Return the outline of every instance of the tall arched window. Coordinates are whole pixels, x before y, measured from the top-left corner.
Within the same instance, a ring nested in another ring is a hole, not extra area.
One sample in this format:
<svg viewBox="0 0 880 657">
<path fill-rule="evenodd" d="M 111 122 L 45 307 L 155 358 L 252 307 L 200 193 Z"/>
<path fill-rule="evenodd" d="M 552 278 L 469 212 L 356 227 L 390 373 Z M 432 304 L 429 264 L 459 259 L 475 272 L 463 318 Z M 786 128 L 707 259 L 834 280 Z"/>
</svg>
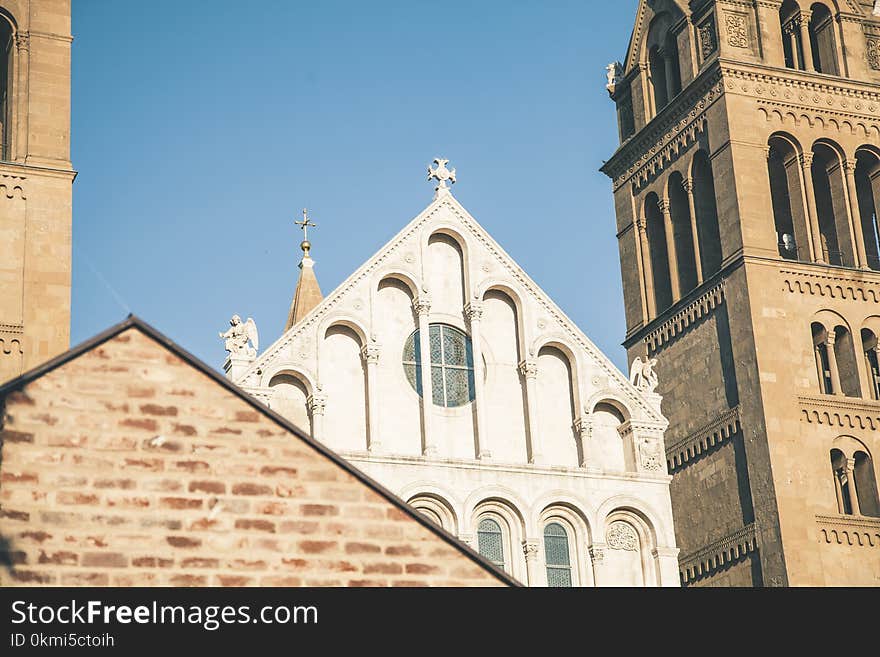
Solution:
<svg viewBox="0 0 880 657">
<path fill-rule="evenodd" d="M 865 245 L 868 267 L 873 270 L 880 271 L 880 152 L 871 147 L 863 147 L 856 150 L 856 161 L 855 178 L 862 233 Z"/>
<path fill-rule="evenodd" d="M 660 13 L 652 21 L 649 28 L 647 38 L 647 60 L 655 113 L 659 113 L 681 90 L 681 79 L 678 46 L 676 35 L 671 30 L 673 20 L 668 13 Z"/>
<path fill-rule="evenodd" d="M 11 156 L 10 148 L 11 138 L 13 59 L 13 32 L 11 24 L 0 13 L 0 160 L 8 160 Z"/>
<path fill-rule="evenodd" d="M 768 172 L 778 252 L 782 258 L 809 262 L 811 253 L 807 229 L 808 222 L 803 201 L 803 189 L 799 145 L 790 135 L 774 134 L 768 141 Z"/>
<path fill-rule="evenodd" d="M 504 533 L 498 521 L 492 518 L 483 518 L 479 523 L 477 532 L 478 552 L 489 561 L 500 568 L 505 569 Z"/>
<path fill-rule="evenodd" d="M 816 3 L 811 6 L 811 17 L 808 25 L 809 45 L 808 49 L 812 57 L 812 65 L 816 72 L 832 75 L 839 75 L 837 59 L 837 47 L 834 32 L 835 22 L 829 9 L 825 4 Z"/>
<path fill-rule="evenodd" d="M 702 271 L 704 280 L 716 273 L 721 267 L 723 258 L 719 222 L 718 218 L 713 174 L 710 160 L 706 152 L 701 150 L 695 154 L 692 166 L 692 170 L 696 219 L 700 250 Z"/>
<path fill-rule="evenodd" d="M 803 51 L 800 8 L 795 0 L 785 0 L 780 8 L 779 14 L 785 64 L 786 68 L 805 70 L 805 63 Z"/>
<path fill-rule="evenodd" d="M 829 336 L 827 331 L 821 323 L 814 322 L 811 326 L 817 372 L 820 390 L 824 394 L 835 394 L 835 384 L 832 376 L 831 357 L 829 349 Z"/>
<path fill-rule="evenodd" d="M 572 568 L 570 554 L 569 536 L 564 526 L 557 522 L 551 522 L 544 527 L 544 547 L 548 587 L 572 587 Z"/>
<path fill-rule="evenodd" d="M 656 194 L 650 192 L 645 200 L 645 215 L 650 265 L 653 279 L 655 307 L 658 314 L 662 312 L 672 304 L 673 300 L 664 218 L 659 206 L 659 200 Z"/>
<path fill-rule="evenodd" d="M 846 326 L 838 325 L 834 329 L 834 352 L 840 379 L 841 393 L 847 397 L 861 397 L 861 389 L 852 335 Z"/>
<path fill-rule="evenodd" d="M 869 328 L 863 328 L 861 331 L 862 351 L 864 356 L 868 378 L 870 399 L 880 400 L 880 341 L 877 334 Z"/>
<path fill-rule="evenodd" d="M 855 262 L 854 246 L 849 226 L 846 184 L 840 150 L 837 146 L 825 141 L 820 141 L 813 146 L 813 160 L 811 168 L 812 179 L 815 195 L 822 252 L 822 260 L 833 265 L 852 267 Z"/>
</svg>

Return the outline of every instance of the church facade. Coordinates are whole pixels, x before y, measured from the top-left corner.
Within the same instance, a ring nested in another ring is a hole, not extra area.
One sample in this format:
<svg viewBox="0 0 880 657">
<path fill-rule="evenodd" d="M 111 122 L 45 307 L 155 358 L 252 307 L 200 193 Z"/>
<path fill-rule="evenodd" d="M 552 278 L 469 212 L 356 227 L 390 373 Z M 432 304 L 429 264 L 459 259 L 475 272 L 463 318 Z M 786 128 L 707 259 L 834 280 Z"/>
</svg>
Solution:
<svg viewBox="0 0 880 657">
<path fill-rule="evenodd" d="M 448 191 L 456 173 L 438 159 L 430 174 L 439 182 L 433 202 L 326 298 L 320 297 L 308 240 L 304 241 L 302 271 L 285 333 L 258 356 L 246 346 L 249 335 L 240 328 L 241 350 L 231 345 L 226 375 L 248 392 L 296 424 L 523 583 L 536 586 L 679 586 L 679 578 L 663 438 L 666 424 L 649 361 L 632 384 L 519 267 Z"/>
<path fill-rule="evenodd" d="M 657 360 L 659 388 L 670 423 L 666 447 L 684 585 L 880 585 L 880 506 L 876 457 L 880 451 L 880 223 L 880 4 L 874 0 L 799 0 L 715 1 L 641 0 L 625 62 L 609 67 L 608 89 L 617 108 L 621 145 L 602 169 L 613 181 L 627 326 L 625 344 L 631 359 L 647 356 Z"/>
</svg>

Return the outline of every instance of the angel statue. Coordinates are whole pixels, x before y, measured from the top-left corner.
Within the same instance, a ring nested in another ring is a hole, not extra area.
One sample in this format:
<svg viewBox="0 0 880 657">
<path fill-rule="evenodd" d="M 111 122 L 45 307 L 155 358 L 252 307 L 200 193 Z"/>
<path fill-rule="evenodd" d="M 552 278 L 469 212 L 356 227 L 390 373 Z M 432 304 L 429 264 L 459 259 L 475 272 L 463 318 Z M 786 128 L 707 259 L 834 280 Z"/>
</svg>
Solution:
<svg viewBox="0 0 880 657">
<path fill-rule="evenodd" d="M 230 320 L 230 328 L 218 335 L 225 340 L 225 349 L 232 356 L 242 356 L 252 359 L 256 358 L 258 347 L 258 334 L 255 322 L 252 318 L 249 318 L 243 323 L 239 315 L 234 314 Z M 252 347 L 247 346 L 249 341 L 252 343 Z"/>
<path fill-rule="evenodd" d="M 637 357 L 633 362 L 631 367 L 630 380 L 633 385 L 638 389 L 644 392 L 653 393 L 658 385 L 658 378 L 656 373 L 653 368 L 657 363 L 657 359 L 645 357 L 643 361 L 641 357 Z"/>
</svg>

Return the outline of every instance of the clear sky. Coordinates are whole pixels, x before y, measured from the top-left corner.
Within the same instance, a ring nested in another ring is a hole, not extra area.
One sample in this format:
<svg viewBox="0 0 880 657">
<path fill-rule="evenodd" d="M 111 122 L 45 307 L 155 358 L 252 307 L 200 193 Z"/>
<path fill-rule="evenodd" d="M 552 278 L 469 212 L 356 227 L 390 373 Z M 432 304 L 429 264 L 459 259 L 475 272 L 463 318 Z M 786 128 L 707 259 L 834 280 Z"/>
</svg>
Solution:
<svg viewBox="0 0 880 657">
<path fill-rule="evenodd" d="M 81 342 L 133 312 L 218 369 L 226 355 L 218 335 L 233 313 L 256 319 L 263 348 L 282 332 L 297 277 L 301 231 L 292 224 L 306 206 L 319 227 L 310 233 L 318 278 L 326 295 L 431 202 L 433 185 L 425 180 L 425 168 L 436 155 L 448 158 L 459 174 L 453 194 L 525 270 L 619 367 L 625 367 L 623 305 L 610 180 L 597 170 L 618 145 L 614 108 L 604 88 L 606 63 L 623 59 L 635 16 L 636 0 L 497 0 L 429 2 L 272 0 L 246 3 L 223 0 L 74 0 L 72 160 L 79 174 L 74 184 L 72 343 Z"/>
</svg>

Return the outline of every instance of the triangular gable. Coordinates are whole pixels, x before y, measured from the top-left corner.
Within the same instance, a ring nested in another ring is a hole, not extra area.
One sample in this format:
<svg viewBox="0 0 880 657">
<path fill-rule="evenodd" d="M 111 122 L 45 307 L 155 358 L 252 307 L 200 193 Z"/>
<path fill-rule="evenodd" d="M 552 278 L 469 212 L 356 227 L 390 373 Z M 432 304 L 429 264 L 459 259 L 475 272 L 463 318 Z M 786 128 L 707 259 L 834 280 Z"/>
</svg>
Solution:
<svg viewBox="0 0 880 657">
<path fill-rule="evenodd" d="M 274 412 L 219 374 L 213 369 L 143 321 L 130 315 L 127 319 L 38 367 L 0 386 L 0 409 L 7 400 L 12 404 L 20 403 L 27 407 L 35 404 L 28 396 L 28 386 L 84 356 L 99 352 L 99 358 L 110 366 L 114 363 L 105 353 L 114 341 L 123 340 L 128 331 L 137 331 L 167 352 L 209 379 L 210 383 L 218 386 L 249 408 L 248 415 L 254 411 L 282 430 L 281 434 L 288 434 L 353 478 L 393 507 L 394 511 L 423 527 L 449 546 L 506 585 L 519 586 L 518 582 L 486 560 L 482 556 L 431 521 L 384 487 L 322 444 L 315 441 L 283 417 Z M 102 426 L 115 426 L 113 417 L 101 418 L 101 411 L 94 411 L 91 416 Z M 140 352 L 145 363 L 163 363 L 141 348 Z M 118 363 L 120 369 L 107 371 L 124 372 L 127 378 L 130 363 Z M 170 389 L 181 384 L 177 379 L 164 384 Z M 154 411 L 158 417 L 171 412 L 157 407 Z M 21 421 L 16 420 L 12 427 L 13 434 L 20 430 Z M 0 413 L 0 435 L 11 428 L 2 426 L 3 415 Z M 92 385 L 114 385 L 105 381 L 92 383 Z M 175 410 L 173 420 L 185 421 L 183 416 L 178 417 Z M 39 422 L 45 424 L 45 414 Z M 82 448 L 81 452 L 86 453 L 90 450 Z M 115 448 L 117 454 L 123 448 Z M 136 456 L 144 458 L 139 451 Z M 130 383 L 139 383 L 136 378 Z"/>
<path fill-rule="evenodd" d="M 345 304 L 350 292 L 383 268 L 416 235 L 428 225 L 433 224 L 442 227 L 445 217 L 452 216 L 460 227 L 466 230 L 481 244 L 507 276 L 536 301 L 547 315 L 555 320 L 564 336 L 608 376 L 609 388 L 624 396 L 632 412 L 643 420 L 665 425 L 665 419 L 577 326 L 522 269 L 450 193 L 439 197 L 333 291 L 310 313 L 298 324 L 285 333 L 251 364 L 236 382 L 249 390 L 261 387 L 262 374 L 273 370 L 275 366 L 306 359 L 307 349 L 293 353 L 293 342 Z M 523 345 L 525 351 L 530 345 Z"/>
</svg>

